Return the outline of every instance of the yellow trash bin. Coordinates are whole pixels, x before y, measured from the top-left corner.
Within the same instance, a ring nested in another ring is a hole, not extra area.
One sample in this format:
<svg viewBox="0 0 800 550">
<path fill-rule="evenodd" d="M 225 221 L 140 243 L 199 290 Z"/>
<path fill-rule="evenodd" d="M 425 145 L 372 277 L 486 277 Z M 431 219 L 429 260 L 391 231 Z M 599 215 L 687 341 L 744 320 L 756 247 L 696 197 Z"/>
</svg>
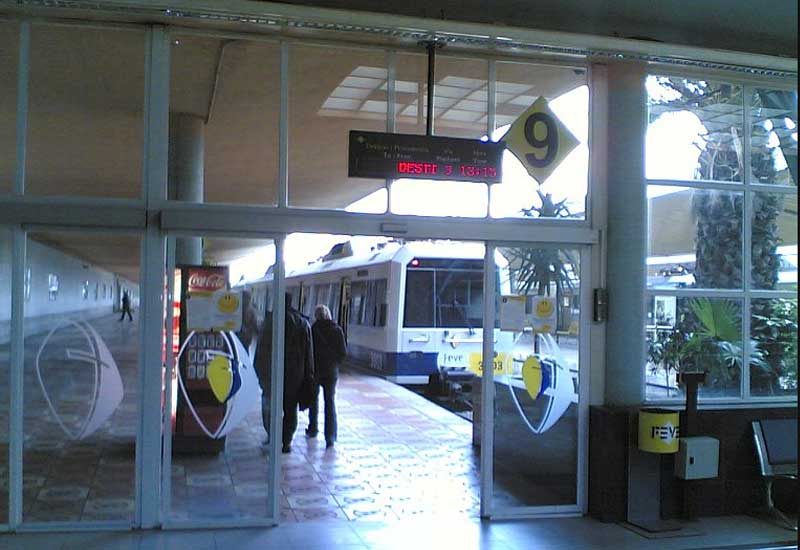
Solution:
<svg viewBox="0 0 800 550">
<path fill-rule="evenodd" d="M 638 426 L 638 448 L 643 451 L 662 454 L 677 453 L 679 449 L 679 412 L 668 409 L 644 408 L 639 411 Z"/>
</svg>

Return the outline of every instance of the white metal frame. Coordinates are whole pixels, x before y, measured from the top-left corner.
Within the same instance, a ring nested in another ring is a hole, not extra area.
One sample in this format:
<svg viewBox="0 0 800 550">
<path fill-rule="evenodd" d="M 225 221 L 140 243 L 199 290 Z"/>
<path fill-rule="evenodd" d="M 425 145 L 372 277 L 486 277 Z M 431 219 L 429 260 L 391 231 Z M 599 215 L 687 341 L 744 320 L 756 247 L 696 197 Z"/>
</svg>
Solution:
<svg viewBox="0 0 800 550">
<path fill-rule="evenodd" d="M 743 346 L 742 369 L 740 376 L 740 397 L 703 397 L 700 408 L 760 407 L 765 406 L 797 405 L 797 394 L 777 396 L 752 396 L 750 385 L 750 360 L 751 346 L 750 331 L 752 299 L 797 298 L 796 291 L 752 289 L 752 225 L 753 195 L 758 192 L 798 196 L 797 182 L 792 186 L 755 183 L 751 181 L 752 148 L 751 143 L 752 120 L 750 100 L 755 89 L 762 87 L 795 91 L 797 83 L 784 80 L 771 81 L 760 78 L 739 78 L 713 71 L 712 78 L 722 80 L 742 87 L 743 105 L 743 146 L 744 168 L 741 182 L 729 182 L 694 180 L 645 179 L 644 185 L 674 187 L 690 189 L 717 190 L 743 194 L 742 252 L 743 272 L 742 288 L 738 289 L 671 289 L 645 288 L 645 296 L 648 301 L 657 296 L 727 298 L 741 300 Z M 710 76 L 696 69 L 683 71 L 657 65 L 650 68 L 649 74 L 691 78 L 707 78 Z M 673 399 L 646 399 L 646 403 L 656 405 L 660 404 L 667 405 L 680 403 L 680 396 Z"/>
</svg>

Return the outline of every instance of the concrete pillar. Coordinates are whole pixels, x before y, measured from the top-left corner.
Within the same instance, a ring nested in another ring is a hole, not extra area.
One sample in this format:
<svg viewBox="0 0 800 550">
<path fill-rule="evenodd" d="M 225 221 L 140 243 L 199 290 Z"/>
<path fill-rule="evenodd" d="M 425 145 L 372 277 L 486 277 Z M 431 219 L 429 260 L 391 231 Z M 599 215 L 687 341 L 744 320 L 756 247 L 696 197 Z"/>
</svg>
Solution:
<svg viewBox="0 0 800 550">
<path fill-rule="evenodd" d="M 199 203 L 204 202 L 204 174 L 205 122 L 203 117 L 186 113 L 170 113 L 169 169 L 168 174 L 168 195 L 171 200 Z M 202 239 L 198 237 L 183 237 L 176 239 L 176 264 L 187 264 L 198 265 L 202 264 Z"/>
<path fill-rule="evenodd" d="M 623 61 L 609 64 L 608 69 L 607 202 L 608 211 L 607 232 L 607 282 L 609 304 L 606 341 L 605 404 L 610 405 L 639 405 L 644 401 L 645 317 L 644 287 L 646 279 L 645 261 L 647 248 L 646 236 L 645 135 L 647 124 L 647 111 L 645 86 L 646 66 L 641 62 Z"/>
</svg>

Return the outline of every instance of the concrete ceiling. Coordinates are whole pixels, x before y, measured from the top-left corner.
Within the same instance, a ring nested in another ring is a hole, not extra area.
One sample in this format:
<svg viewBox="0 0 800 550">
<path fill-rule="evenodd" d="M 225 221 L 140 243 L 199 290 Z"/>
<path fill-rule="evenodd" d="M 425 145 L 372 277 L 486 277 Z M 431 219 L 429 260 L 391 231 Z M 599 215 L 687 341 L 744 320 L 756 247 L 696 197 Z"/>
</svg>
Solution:
<svg viewBox="0 0 800 550">
<path fill-rule="evenodd" d="M 766 2 L 747 0 L 705 0 L 701 2 L 682 0 L 647 2 L 639 0 L 513 0 L 436 0 L 421 2 L 395 0 L 282 0 L 287 4 L 368 11 L 429 18 L 503 25 L 613 37 L 630 38 L 668 43 L 790 57 L 797 58 L 798 5 L 796 0 L 773 0 Z"/>
</svg>

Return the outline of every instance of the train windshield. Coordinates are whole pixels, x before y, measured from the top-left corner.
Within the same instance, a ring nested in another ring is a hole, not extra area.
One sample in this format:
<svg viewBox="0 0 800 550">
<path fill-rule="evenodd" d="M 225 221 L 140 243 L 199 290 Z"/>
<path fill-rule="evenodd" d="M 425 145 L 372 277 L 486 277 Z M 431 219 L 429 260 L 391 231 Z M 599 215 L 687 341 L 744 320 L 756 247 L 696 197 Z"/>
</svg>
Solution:
<svg viewBox="0 0 800 550">
<path fill-rule="evenodd" d="M 483 260 L 447 259 L 416 259 L 407 267 L 404 318 L 404 326 L 408 328 L 482 328 L 483 276 Z"/>
</svg>

